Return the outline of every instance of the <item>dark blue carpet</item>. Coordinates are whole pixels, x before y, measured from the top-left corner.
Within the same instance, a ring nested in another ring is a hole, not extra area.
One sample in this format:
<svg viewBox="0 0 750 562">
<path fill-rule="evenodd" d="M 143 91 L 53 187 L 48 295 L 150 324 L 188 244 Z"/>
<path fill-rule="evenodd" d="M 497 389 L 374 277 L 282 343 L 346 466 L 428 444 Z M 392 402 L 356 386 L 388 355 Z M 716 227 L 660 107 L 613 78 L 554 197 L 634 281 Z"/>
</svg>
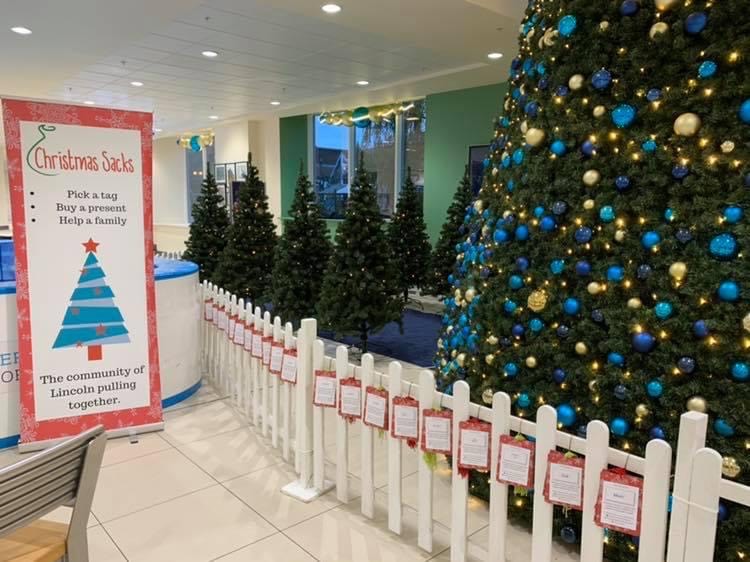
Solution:
<svg viewBox="0 0 750 562">
<path fill-rule="evenodd" d="M 398 324 L 394 322 L 386 325 L 381 331 L 371 334 L 368 343 L 368 351 L 388 356 L 406 362 L 425 367 L 432 367 L 435 354 L 437 350 L 437 342 L 441 326 L 440 316 L 408 309 L 403 314 L 403 335 L 399 330 Z M 359 345 L 359 337 L 335 337 L 329 332 L 321 331 L 320 335 L 325 338 L 332 339 L 348 345 Z"/>
</svg>

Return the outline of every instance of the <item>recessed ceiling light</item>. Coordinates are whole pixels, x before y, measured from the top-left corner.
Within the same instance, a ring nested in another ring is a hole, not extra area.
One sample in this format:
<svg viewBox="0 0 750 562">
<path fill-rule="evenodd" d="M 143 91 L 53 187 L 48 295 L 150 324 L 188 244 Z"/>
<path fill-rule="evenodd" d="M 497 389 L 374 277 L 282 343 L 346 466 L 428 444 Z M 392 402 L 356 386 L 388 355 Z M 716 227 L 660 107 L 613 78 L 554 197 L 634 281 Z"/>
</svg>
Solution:
<svg viewBox="0 0 750 562">
<path fill-rule="evenodd" d="M 360 86 L 365 86 L 369 85 L 369 81 L 365 80 L 360 80 L 355 83 Z"/>
<path fill-rule="evenodd" d="M 339 13 L 342 9 L 340 5 L 330 3 L 322 6 L 321 8 L 325 13 L 330 14 L 334 14 Z"/>
<path fill-rule="evenodd" d="M 492 52 L 488 54 L 487 57 L 492 60 L 496 60 L 502 58 L 503 56 L 503 54 L 498 52 Z"/>
<path fill-rule="evenodd" d="M 270 102 L 270 104 L 274 106 L 278 106 L 282 103 L 280 101 L 275 100 Z"/>
<path fill-rule="evenodd" d="M 94 105 L 95 103 L 95 102 L 90 100 L 86 100 L 85 102 L 84 100 L 84 104 L 89 105 Z"/>
<path fill-rule="evenodd" d="M 143 82 L 137 81 L 132 81 L 130 84 L 135 87 L 140 87 L 144 85 Z"/>
<path fill-rule="evenodd" d="M 33 34 L 31 30 L 25 27 L 20 26 L 16 26 L 11 28 L 11 31 L 20 35 L 28 35 Z"/>
<path fill-rule="evenodd" d="M 204 50 L 201 54 L 205 57 L 210 58 L 214 58 L 218 56 L 218 53 L 214 51 L 208 50 Z"/>
<path fill-rule="evenodd" d="M 209 119 L 214 120 L 218 120 L 219 118 L 219 116 L 217 115 L 211 115 L 210 114 Z"/>
</svg>

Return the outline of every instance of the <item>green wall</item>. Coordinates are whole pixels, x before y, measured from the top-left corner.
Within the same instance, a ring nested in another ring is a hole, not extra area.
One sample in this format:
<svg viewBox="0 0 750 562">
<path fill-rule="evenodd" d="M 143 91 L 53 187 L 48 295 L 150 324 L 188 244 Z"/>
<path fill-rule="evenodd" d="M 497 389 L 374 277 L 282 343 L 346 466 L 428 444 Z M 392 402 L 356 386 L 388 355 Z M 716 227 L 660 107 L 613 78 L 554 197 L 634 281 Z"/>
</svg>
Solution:
<svg viewBox="0 0 750 562">
<path fill-rule="evenodd" d="M 425 180 L 424 211 L 425 219 L 432 242 L 436 242 L 447 211 L 468 160 L 468 148 L 472 145 L 489 144 L 493 134 L 492 119 L 500 113 L 507 87 L 505 83 L 447 92 L 427 96 L 427 126 L 425 150 Z"/>
<path fill-rule="evenodd" d="M 280 118 L 280 146 L 281 168 L 281 205 L 282 219 L 287 217 L 292 203 L 299 171 L 300 158 L 303 162 L 303 170 L 307 171 L 308 167 L 307 159 L 308 155 L 307 147 L 308 135 L 308 120 L 306 115 Z"/>
</svg>

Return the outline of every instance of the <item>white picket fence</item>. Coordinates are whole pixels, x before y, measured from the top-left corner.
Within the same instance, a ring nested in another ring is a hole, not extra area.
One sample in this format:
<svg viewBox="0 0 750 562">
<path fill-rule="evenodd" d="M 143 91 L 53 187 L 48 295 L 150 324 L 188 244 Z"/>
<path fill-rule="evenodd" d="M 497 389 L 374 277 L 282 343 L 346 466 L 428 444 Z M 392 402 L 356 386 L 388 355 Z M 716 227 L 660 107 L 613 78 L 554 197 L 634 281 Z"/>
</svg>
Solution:
<svg viewBox="0 0 750 562">
<path fill-rule="evenodd" d="M 603 561 L 604 530 L 593 522 L 602 469 L 618 467 L 643 478 L 642 521 L 637 560 L 641 562 L 708 562 L 713 561 L 719 499 L 750 506 L 750 488 L 722 478 L 720 453 L 705 447 L 708 416 L 690 411 L 681 416 L 674 471 L 671 446 L 660 439 L 648 442 L 645 459 L 609 446 L 609 427 L 601 421 L 589 422 L 585 439 L 557 429 L 557 410 L 547 404 L 540 407 L 534 422 L 511 415 L 511 398 L 503 392 L 495 393 L 491 408 L 471 403 L 469 385 L 462 380 L 453 384 L 453 396 L 437 392 L 432 371 L 421 371 L 418 385 L 402 380 L 400 363 L 392 361 L 387 374 L 375 371 L 373 355 L 363 353 L 360 365 L 350 364 L 346 346 L 338 346 L 335 358 L 326 356 L 323 342 L 317 338 L 316 320 L 306 318 L 295 335 L 290 322 L 285 324 L 222 289 L 205 282 L 201 287 L 205 308 L 202 332 L 202 366 L 211 384 L 230 395 L 235 405 L 275 449 L 280 447 L 283 460 L 293 463 L 299 478 L 283 491 L 308 502 L 335 485 L 337 499 L 346 503 L 349 499 L 348 440 L 349 422 L 337 415 L 335 483 L 325 480 L 325 445 L 324 408 L 313 405 L 313 383 L 315 370 L 334 370 L 338 381 L 355 375 L 361 382 L 363 406 L 368 385 L 388 389 L 390 401 L 399 396 L 409 396 L 419 401 L 419 427 L 422 432 L 424 408 L 452 409 L 453 451 L 458 451 L 459 423 L 472 417 L 491 423 L 492 456 L 490 482 L 488 561 L 506 561 L 508 486 L 496 481 L 499 436 L 517 432 L 534 439 L 535 456 L 531 561 L 551 561 L 553 536 L 553 506 L 545 500 L 543 492 L 549 451 L 560 448 L 585 457 L 583 506 L 580 559 L 585 562 Z M 465 562 L 467 551 L 468 482 L 454 465 L 452 470 L 450 544 L 452 562 Z M 385 432 L 388 443 L 388 529 L 396 534 L 402 534 L 402 441 Z M 417 545 L 428 553 L 433 551 L 433 470 L 421 460 L 418 468 Z M 370 519 L 375 516 L 374 428 L 361 424 L 361 513 Z M 253 332 L 264 338 L 267 346 L 296 351 L 296 385 L 280 381 L 281 377 L 270 373 L 268 360 L 253 356 Z M 229 324 L 251 341 L 236 344 L 227 337 Z M 667 510 L 670 493 L 672 497 L 671 513 Z"/>
</svg>

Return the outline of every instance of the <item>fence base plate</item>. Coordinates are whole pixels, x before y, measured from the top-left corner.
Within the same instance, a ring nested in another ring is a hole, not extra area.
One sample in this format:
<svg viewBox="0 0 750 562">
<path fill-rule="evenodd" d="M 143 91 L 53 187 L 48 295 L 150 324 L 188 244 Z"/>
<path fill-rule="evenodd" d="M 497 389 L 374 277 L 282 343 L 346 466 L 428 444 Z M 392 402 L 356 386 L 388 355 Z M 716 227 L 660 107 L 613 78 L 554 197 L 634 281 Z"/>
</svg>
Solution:
<svg viewBox="0 0 750 562">
<path fill-rule="evenodd" d="M 314 487 L 306 487 L 301 481 L 297 480 L 281 488 L 282 493 L 303 502 L 308 503 L 331 490 L 335 487 L 334 483 L 328 480 L 324 481 L 323 489 L 319 489 Z"/>
</svg>

